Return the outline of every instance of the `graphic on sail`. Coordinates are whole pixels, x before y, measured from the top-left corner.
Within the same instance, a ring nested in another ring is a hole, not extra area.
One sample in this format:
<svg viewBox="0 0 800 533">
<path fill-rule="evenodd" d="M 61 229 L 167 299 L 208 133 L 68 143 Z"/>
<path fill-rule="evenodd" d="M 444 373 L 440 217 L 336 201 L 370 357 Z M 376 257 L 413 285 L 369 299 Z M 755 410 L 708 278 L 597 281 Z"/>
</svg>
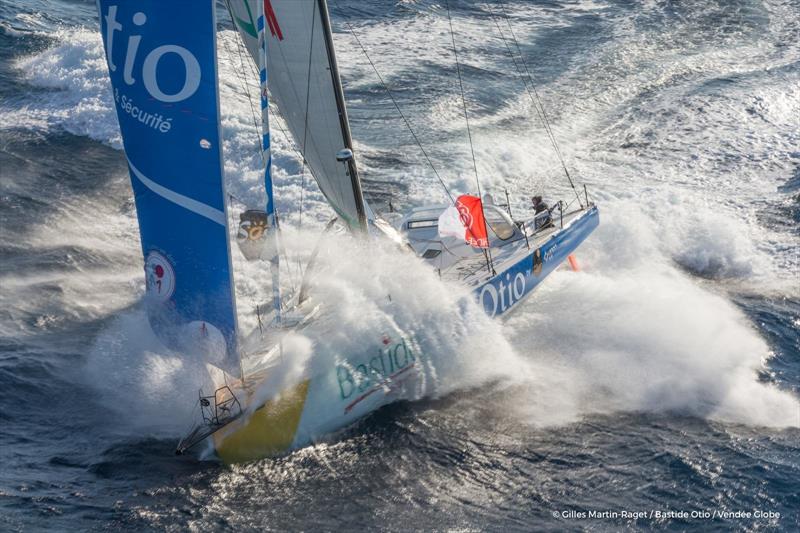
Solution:
<svg viewBox="0 0 800 533">
<path fill-rule="evenodd" d="M 322 192 L 339 217 L 353 229 L 361 227 L 366 210 L 354 161 L 342 156 L 342 149 L 353 149 L 334 53 L 326 4 L 324 0 L 263 0 L 268 53 L 267 64 L 271 97 L 276 103 Z M 258 65 L 258 47 L 257 18 L 260 0 L 228 0 L 234 20 L 252 58 Z"/>
<path fill-rule="evenodd" d="M 98 0 L 102 30 L 115 103 L 133 188 L 145 262 L 148 315 L 154 330 L 167 345 L 193 357 L 211 357 L 213 362 L 228 371 L 237 373 L 236 318 L 224 191 L 217 87 L 215 2 L 211 1 Z"/>
</svg>

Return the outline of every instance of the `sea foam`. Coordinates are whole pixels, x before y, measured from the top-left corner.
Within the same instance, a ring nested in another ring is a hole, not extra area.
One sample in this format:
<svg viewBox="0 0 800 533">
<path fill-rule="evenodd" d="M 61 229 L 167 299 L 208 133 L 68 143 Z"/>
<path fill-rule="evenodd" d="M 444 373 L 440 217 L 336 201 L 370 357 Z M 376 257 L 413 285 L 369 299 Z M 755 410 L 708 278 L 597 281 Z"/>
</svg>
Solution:
<svg viewBox="0 0 800 533">
<path fill-rule="evenodd" d="M 636 141 L 640 130 L 621 131 L 624 122 L 646 126 L 653 117 L 638 118 L 624 109 L 609 124 L 609 98 L 594 109 L 549 101 L 564 151 L 573 155 L 601 208 L 602 226 L 578 253 L 585 273 L 556 272 L 504 325 L 464 311 L 457 289 L 440 283 L 413 259 L 385 250 L 362 261 L 363 253 L 346 254 L 330 262 L 318 288 L 340 307 L 344 331 L 342 353 L 368 343 L 392 322 L 398 331 L 411 331 L 438 362 L 421 397 L 503 381 L 527 393 L 508 401 L 526 422 L 563 424 L 598 412 L 625 411 L 679 412 L 718 420 L 776 426 L 797 425 L 797 399 L 758 378 L 770 356 L 769 348 L 725 296 L 730 280 L 752 280 L 751 287 L 780 286 L 781 273 L 772 270 L 769 243 L 784 243 L 785 237 L 762 227 L 742 207 L 774 177 L 757 178 L 756 172 L 771 165 L 767 157 L 744 174 L 748 188 L 714 202 L 703 190 L 725 195 L 719 176 L 702 174 L 712 168 L 714 153 L 701 153 L 698 167 L 648 167 L 648 161 L 617 149 L 613 143 Z M 94 30 L 71 28 L 57 31 L 55 45 L 16 64 L 30 84 L 41 89 L 0 109 L 1 126 L 44 131 L 63 130 L 121 148 L 100 38 Z M 146 406 L 144 419 L 169 427 L 185 413 L 187 392 L 204 381 L 202 368 L 165 351 L 155 340 L 145 335 L 146 320 L 141 310 L 121 314 L 97 340 L 88 364 L 111 399 L 136 398 Z M 476 144 L 480 173 L 488 176 L 489 191 L 508 186 L 516 214 L 525 213 L 527 195 L 546 184 L 549 197 L 569 199 L 570 189 L 554 179 L 558 168 L 542 135 L 530 143 L 531 119 L 508 126 L 515 115 L 531 115 L 531 102 L 523 95 L 505 100 L 495 115 L 476 118 L 476 139 L 493 140 Z M 221 32 L 221 69 L 226 173 L 234 200 L 250 207 L 263 203 L 254 111 L 247 100 L 247 87 L 235 78 L 242 61 L 231 32 Z M 305 211 L 307 224 L 318 227 L 330 214 L 312 183 L 290 141 L 280 134 L 281 121 L 275 118 L 274 147 L 278 200 L 288 231 Z M 430 104 L 429 129 L 450 124 L 441 152 L 450 154 L 447 182 L 455 191 L 472 192 L 471 162 L 464 157 L 466 145 L 453 121 L 458 104 L 452 94 L 438 96 Z M 236 290 L 246 310 L 269 293 L 264 270 L 234 257 L 242 274 Z M 798 108 L 797 92 L 785 91 L 780 99 L 759 96 L 753 107 L 779 128 L 784 111 Z M 646 71 L 632 72 L 620 85 L 619 100 L 636 97 L 638 88 L 650 85 Z M 296 257 L 305 257 L 314 238 L 297 234 L 286 240 Z M 434 181 L 425 187 L 411 187 L 407 203 L 428 202 Z M 712 53 L 690 65 L 678 66 L 676 76 L 695 71 L 695 65 L 712 65 L 719 59 Z M 358 29 L 366 42 L 380 48 L 379 27 Z M 756 134 L 744 149 L 763 147 L 770 130 Z M 296 342 L 298 353 L 306 353 L 314 338 Z M 704 102 L 723 113 L 725 103 L 707 98 Z M 646 59 L 646 51 L 625 60 L 636 65 Z M 586 138 L 609 139 L 610 144 L 595 146 Z M 543 87 L 544 97 L 558 93 L 558 87 Z M 416 175 L 414 169 L 403 169 L 395 178 Z M 130 273 L 130 283 L 141 287 L 141 276 Z M 689 274 L 719 282 L 711 286 Z M 402 76 L 403 57 L 393 75 Z"/>
</svg>

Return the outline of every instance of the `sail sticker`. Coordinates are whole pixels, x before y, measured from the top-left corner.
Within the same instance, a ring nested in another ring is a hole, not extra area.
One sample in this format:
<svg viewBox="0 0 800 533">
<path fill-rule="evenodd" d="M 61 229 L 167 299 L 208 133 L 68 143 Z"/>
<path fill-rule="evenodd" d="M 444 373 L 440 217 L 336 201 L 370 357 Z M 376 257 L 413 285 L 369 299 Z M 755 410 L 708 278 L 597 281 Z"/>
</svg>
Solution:
<svg viewBox="0 0 800 533">
<path fill-rule="evenodd" d="M 237 26 L 245 33 L 255 39 L 257 39 L 256 25 L 254 19 L 253 14 L 248 1 L 232 1 L 227 2 Z"/>
<path fill-rule="evenodd" d="M 147 256 L 145 263 L 145 270 L 146 288 L 147 294 L 151 296 L 160 302 L 167 302 L 172 296 L 175 289 L 175 271 L 170 261 L 162 254 L 156 251 L 151 251 Z"/>
<path fill-rule="evenodd" d="M 275 13 L 270 0 L 264 0 L 264 11 L 268 26 L 272 35 L 273 36 L 282 41 L 283 39 L 283 33 L 279 24 Z"/>
</svg>

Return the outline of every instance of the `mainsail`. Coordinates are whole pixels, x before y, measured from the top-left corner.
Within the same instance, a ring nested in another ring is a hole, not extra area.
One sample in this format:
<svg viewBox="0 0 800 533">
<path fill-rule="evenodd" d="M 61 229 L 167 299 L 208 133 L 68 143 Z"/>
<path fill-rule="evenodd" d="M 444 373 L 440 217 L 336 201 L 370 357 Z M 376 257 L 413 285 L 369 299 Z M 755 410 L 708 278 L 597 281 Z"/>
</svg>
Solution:
<svg viewBox="0 0 800 533">
<path fill-rule="evenodd" d="M 212 357 L 213 362 L 231 373 L 237 371 L 236 317 L 223 179 L 216 59 L 216 27 L 214 2 L 143 0 L 125 2 L 118 0 L 97 0 L 115 104 L 135 197 L 145 264 L 148 315 L 155 331 L 168 345 L 194 357 Z"/>
<path fill-rule="evenodd" d="M 267 26 L 267 65 L 270 95 L 276 103 L 322 192 L 339 217 L 353 229 L 363 228 L 366 223 L 367 212 L 354 160 L 340 155 L 343 149 L 352 149 L 352 143 L 333 45 L 327 6 L 325 0 L 228 0 L 234 21 L 251 56 L 257 65 L 259 52 L 257 19 L 262 3 Z"/>
</svg>

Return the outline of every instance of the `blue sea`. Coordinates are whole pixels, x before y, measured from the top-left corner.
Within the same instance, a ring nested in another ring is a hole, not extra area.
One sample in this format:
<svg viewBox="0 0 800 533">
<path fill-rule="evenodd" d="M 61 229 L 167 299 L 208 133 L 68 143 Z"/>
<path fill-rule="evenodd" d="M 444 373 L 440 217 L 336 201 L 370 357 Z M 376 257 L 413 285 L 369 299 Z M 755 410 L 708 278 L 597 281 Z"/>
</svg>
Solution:
<svg viewBox="0 0 800 533">
<path fill-rule="evenodd" d="M 392 404 L 329 439 L 279 458 L 229 466 L 194 455 L 175 457 L 174 447 L 186 428 L 197 390 L 183 385 L 180 362 L 150 346 L 141 305 L 144 283 L 136 217 L 93 0 L 1 0 L 0 13 L 0 531 L 287 531 L 612 531 L 650 529 L 720 531 L 800 531 L 800 0 L 449 0 L 481 186 L 525 215 L 532 194 L 566 200 L 571 192 L 519 73 L 518 43 L 571 173 L 601 208 L 601 226 L 577 252 L 581 272 L 557 271 L 507 319 L 490 323 L 493 350 L 478 340 L 437 356 L 464 371 L 417 401 Z M 352 35 L 357 34 L 450 190 L 473 193 L 474 177 L 445 0 L 329 0 L 348 109 L 367 196 L 378 210 L 401 209 L 444 201 L 441 187 Z M 222 118 L 228 189 L 242 203 L 258 201 L 260 156 L 250 99 L 256 88 L 222 3 L 218 5 Z M 332 214 L 275 117 L 274 146 L 277 203 L 287 228 L 321 229 Z M 268 278 L 242 276 L 240 302 L 255 298 Z"/>
</svg>

